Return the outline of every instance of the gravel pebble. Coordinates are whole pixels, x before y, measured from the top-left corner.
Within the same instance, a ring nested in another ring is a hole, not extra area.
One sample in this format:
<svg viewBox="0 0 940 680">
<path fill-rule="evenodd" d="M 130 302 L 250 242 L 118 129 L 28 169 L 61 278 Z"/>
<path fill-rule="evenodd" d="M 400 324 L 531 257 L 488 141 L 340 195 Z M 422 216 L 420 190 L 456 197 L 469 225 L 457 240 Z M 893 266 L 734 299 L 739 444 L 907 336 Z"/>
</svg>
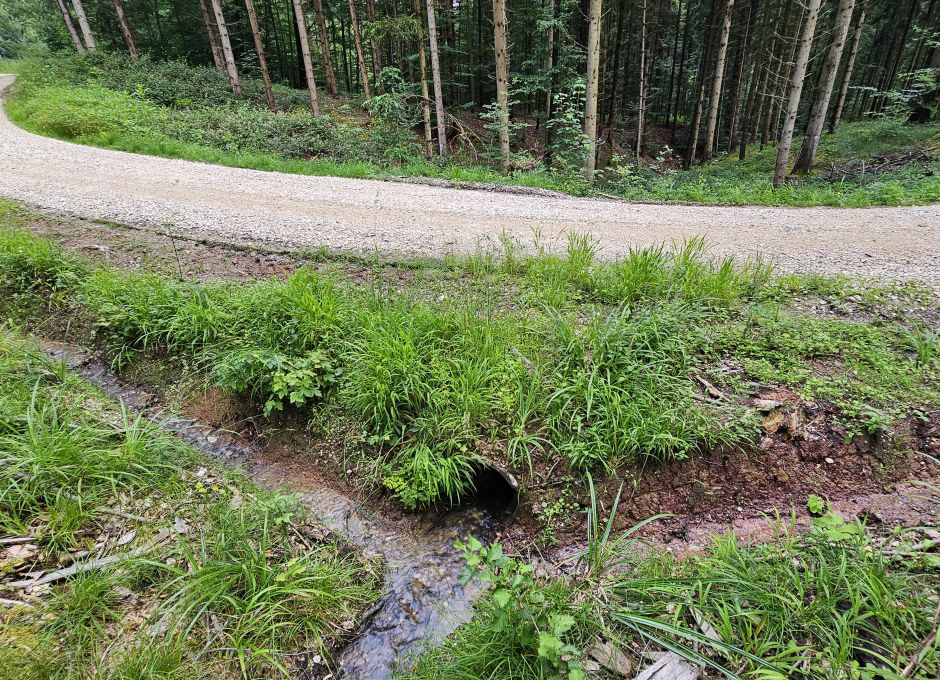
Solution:
<svg viewBox="0 0 940 680">
<path fill-rule="evenodd" d="M 654 205 L 571 197 L 519 195 L 394 182 L 304 176 L 233 168 L 98 149 L 29 134 L 16 127 L 0 111 L 0 194 L 44 209 L 158 229 L 170 223 L 179 231 L 239 243 L 311 248 L 389 255 L 430 256 L 472 252 L 497 246 L 502 232 L 517 238 L 528 248 L 539 242 L 551 249 L 563 248 L 569 230 L 588 234 L 597 241 L 601 259 L 622 256 L 631 248 L 704 235 L 715 255 L 765 254 L 784 271 L 920 280 L 940 287 L 940 205 L 854 209 Z M 13 82 L 13 76 L 0 76 L 0 92 Z"/>
</svg>

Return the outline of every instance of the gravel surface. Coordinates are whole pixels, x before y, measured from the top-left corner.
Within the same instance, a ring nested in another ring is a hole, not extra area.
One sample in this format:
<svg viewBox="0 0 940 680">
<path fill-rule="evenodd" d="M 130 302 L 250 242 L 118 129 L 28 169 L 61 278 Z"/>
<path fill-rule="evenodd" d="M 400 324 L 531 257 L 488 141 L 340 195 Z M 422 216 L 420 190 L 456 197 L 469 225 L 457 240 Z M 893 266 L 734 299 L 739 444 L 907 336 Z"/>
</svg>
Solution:
<svg viewBox="0 0 940 680">
<path fill-rule="evenodd" d="M 775 260 L 781 269 L 922 280 L 940 286 L 940 206 L 854 209 L 653 205 L 569 197 L 521 195 L 445 188 L 418 184 L 295 175 L 240 169 L 98 149 L 28 134 L 13 125 L 0 109 L 0 195 L 54 211 L 159 229 L 171 222 L 176 230 L 232 242 L 362 252 L 431 256 L 474 251 L 494 245 L 503 231 L 531 246 L 537 239 L 551 248 L 562 246 L 568 231 L 588 233 L 598 241 L 600 258 L 613 258 L 634 247 L 703 235 L 715 254 L 764 254 Z M 0 76 L 0 92 L 12 83 L 13 76 Z"/>
</svg>

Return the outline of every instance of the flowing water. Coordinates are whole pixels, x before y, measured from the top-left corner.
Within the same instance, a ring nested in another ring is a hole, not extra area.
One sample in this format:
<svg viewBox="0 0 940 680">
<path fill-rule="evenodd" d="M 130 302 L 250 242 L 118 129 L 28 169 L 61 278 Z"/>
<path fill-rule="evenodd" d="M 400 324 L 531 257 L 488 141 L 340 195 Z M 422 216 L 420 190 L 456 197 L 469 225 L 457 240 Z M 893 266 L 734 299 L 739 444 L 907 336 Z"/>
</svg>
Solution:
<svg viewBox="0 0 940 680">
<path fill-rule="evenodd" d="M 483 542 L 491 538 L 500 521 L 505 519 L 507 506 L 481 497 L 448 512 L 414 515 L 399 521 L 387 518 L 331 487 L 293 461 L 270 460 L 259 450 L 232 433 L 166 412 L 153 394 L 124 382 L 104 363 L 79 348 L 52 343 L 43 343 L 44 351 L 123 404 L 170 431 L 199 450 L 244 469 L 256 484 L 299 493 L 312 516 L 370 558 L 380 559 L 386 569 L 383 595 L 366 615 L 359 633 L 342 651 L 336 661 L 336 677 L 348 680 L 381 680 L 410 665 L 424 649 L 437 643 L 470 617 L 472 605 L 480 590 L 474 585 L 463 586 L 458 582 L 465 560 L 454 544 L 472 534 Z"/>
</svg>

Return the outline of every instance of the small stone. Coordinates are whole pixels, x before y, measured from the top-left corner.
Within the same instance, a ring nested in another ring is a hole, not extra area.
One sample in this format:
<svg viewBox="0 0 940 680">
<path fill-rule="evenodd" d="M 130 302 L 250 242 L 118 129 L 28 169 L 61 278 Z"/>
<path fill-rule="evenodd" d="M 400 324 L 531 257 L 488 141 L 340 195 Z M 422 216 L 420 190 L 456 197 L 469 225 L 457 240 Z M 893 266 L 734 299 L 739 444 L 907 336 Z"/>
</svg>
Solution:
<svg viewBox="0 0 940 680">
<path fill-rule="evenodd" d="M 761 411 L 770 411 L 783 406 L 783 403 L 779 401 L 770 399 L 754 399 L 753 404 L 754 408 Z"/>
<path fill-rule="evenodd" d="M 219 439 L 219 437 L 215 435 L 211 435 L 206 438 L 207 442 L 211 445 L 214 445 L 218 443 Z"/>
<path fill-rule="evenodd" d="M 784 470 L 777 471 L 775 476 L 776 480 L 780 483 L 785 483 L 789 481 L 789 476 Z"/>
<path fill-rule="evenodd" d="M 828 464 L 832 464 L 835 462 L 833 458 L 829 457 L 827 457 L 826 456 L 825 461 Z"/>
</svg>

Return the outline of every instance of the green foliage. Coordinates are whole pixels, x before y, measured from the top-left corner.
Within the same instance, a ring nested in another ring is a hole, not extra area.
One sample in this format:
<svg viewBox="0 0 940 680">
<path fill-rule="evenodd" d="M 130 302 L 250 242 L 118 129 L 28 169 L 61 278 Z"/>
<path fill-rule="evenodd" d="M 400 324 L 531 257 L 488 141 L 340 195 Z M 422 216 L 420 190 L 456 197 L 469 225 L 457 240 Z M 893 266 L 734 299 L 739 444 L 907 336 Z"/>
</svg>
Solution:
<svg viewBox="0 0 940 680">
<path fill-rule="evenodd" d="M 842 124 L 836 134 L 822 136 L 815 172 L 795 186 L 772 187 L 770 170 L 773 166 L 776 150 L 773 146 L 750 152 L 743 162 L 729 155 L 687 171 L 664 170 L 643 170 L 631 175 L 626 182 L 614 174 L 606 179 L 616 182 L 617 193 L 627 199 L 645 201 L 684 201 L 714 204 L 754 204 L 769 205 L 863 207 L 874 205 L 898 205 L 927 204 L 940 201 L 940 177 L 937 160 L 887 173 L 868 173 L 841 179 L 830 179 L 824 176 L 832 164 L 856 163 L 882 155 L 908 150 L 934 137 L 940 129 L 937 125 L 908 125 L 895 116 L 870 121 Z M 799 140 L 794 140 L 794 147 L 799 149 Z"/>
<path fill-rule="evenodd" d="M 472 536 L 466 544 L 457 544 L 465 553 L 467 565 L 460 579 L 465 583 L 476 577 L 489 587 L 490 607 L 488 613 L 494 634 L 505 634 L 510 630 L 515 643 L 529 649 L 529 655 L 536 656 L 545 678 L 566 678 L 570 680 L 583 680 L 585 674 L 581 651 L 571 641 L 578 620 L 570 613 L 558 610 L 548 600 L 544 591 L 535 584 L 532 565 L 512 560 L 504 555 L 501 544 L 497 543 L 485 547 Z"/>
<path fill-rule="evenodd" d="M 583 131 L 583 116 L 585 88 L 584 82 L 579 79 L 573 83 L 571 89 L 556 93 L 553 98 L 553 117 L 546 123 L 552 134 L 551 152 L 554 166 L 563 173 L 579 174 L 590 149 L 590 139 Z"/>
<path fill-rule="evenodd" d="M 755 305 L 740 320 L 714 329 L 711 334 L 712 350 L 720 356 L 733 356 L 752 377 L 765 384 L 787 384 L 798 388 L 806 399 L 834 403 L 843 414 L 857 422 L 848 431 L 848 438 L 860 427 L 871 433 L 882 433 L 890 428 L 891 423 L 906 417 L 915 408 L 929 406 L 937 401 L 937 374 L 930 359 L 926 364 L 912 350 L 918 347 L 930 355 L 930 336 L 920 339 L 916 326 L 914 331 L 896 326 L 877 325 L 830 318 L 819 318 L 787 312 L 777 305 Z"/>
<path fill-rule="evenodd" d="M 130 419 L 101 395 L 7 331 L 0 331 L 0 534 L 35 534 L 44 553 L 36 567 L 57 562 L 59 548 L 69 548 L 71 559 L 83 559 L 77 548 L 95 548 L 96 536 L 113 531 L 114 511 L 101 521 L 103 509 L 139 503 L 152 518 L 136 522 L 141 538 L 171 521 L 179 535 L 139 557 L 125 555 L 118 571 L 98 567 L 53 586 L 38 612 L 6 610 L 0 624 L 0 672 L 16 669 L 9 677 L 40 678 L 100 677 L 115 680 L 177 680 L 235 675 L 246 678 L 288 673 L 283 654 L 310 647 L 327 658 L 339 638 L 354 628 L 357 616 L 376 596 L 374 574 L 342 545 L 305 539 L 303 549 L 291 539 L 297 523 L 305 521 L 296 496 L 277 496 L 256 487 L 237 475 L 212 468 L 208 475 L 225 480 L 210 487 L 191 480 L 204 478 L 212 464 L 150 424 Z M 129 548 L 107 541 L 92 552 L 116 555 Z M 165 630 L 155 641 L 150 631 Z"/>
<path fill-rule="evenodd" d="M 676 247 L 635 250 L 619 261 L 596 262 L 592 241 L 573 235 L 563 256 L 544 249 L 530 256 L 506 239 L 502 257 L 483 256 L 450 264 L 447 287 L 366 291 L 310 269 L 299 269 L 285 281 L 197 284 L 142 273 L 83 268 L 48 243 L 14 230 L 0 231 L 0 262 L 9 264 L 2 283 L 13 308 L 48 297 L 58 307 L 77 306 L 119 367 L 145 352 L 180 362 L 206 376 L 208 383 L 236 393 L 267 414 L 284 409 L 318 413 L 360 434 L 356 456 L 370 477 L 412 508 L 455 502 L 471 492 L 481 457 L 499 456 L 511 467 L 531 466 L 534 457 L 563 462 L 560 473 L 607 470 L 645 460 L 674 461 L 716 446 L 747 447 L 757 435 L 757 416 L 742 404 L 746 382 L 790 385 L 806 398 L 834 405 L 846 423 L 846 438 L 862 431 L 886 437 L 899 419 L 938 402 L 937 365 L 930 334 L 893 325 L 864 323 L 786 311 L 783 307 L 808 296 L 849 297 L 869 310 L 924 297 L 916 288 L 861 288 L 842 279 L 775 277 L 761 260 L 712 259 L 699 239 Z M 64 528 L 80 515 L 66 503 L 54 506 Z M 505 294 L 492 295 L 492 285 L 504 286 Z M 716 392 L 709 379 L 728 391 Z"/>
<path fill-rule="evenodd" d="M 253 677 L 262 667 L 273 667 L 288 676 L 281 652 L 301 642 L 324 654 L 328 652 L 328 640 L 345 628 L 351 628 L 354 616 L 376 596 L 371 581 L 361 579 L 360 566 L 353 560 L 342 557 L 340 547 L 334 544 L 322 544 L 303 552 L 288 548 L 288 526 L 280 520 L 280 508 L 269 503 L 248 504 L 235 512 L 223 506 L 214 507 L 210 525 L 195 537 L 184 540 L 181 547 L 182 563 L 168 568 L 169 576 L 163 588 L 165 596 L 155 616 L 166 616 L 183 641 L 196 633 L 220 649 L 231 649 L 244 677 Z M 222 639 L 216 640 L 209 621 L 213 617 L 226 621 Z"/>
</svg>

